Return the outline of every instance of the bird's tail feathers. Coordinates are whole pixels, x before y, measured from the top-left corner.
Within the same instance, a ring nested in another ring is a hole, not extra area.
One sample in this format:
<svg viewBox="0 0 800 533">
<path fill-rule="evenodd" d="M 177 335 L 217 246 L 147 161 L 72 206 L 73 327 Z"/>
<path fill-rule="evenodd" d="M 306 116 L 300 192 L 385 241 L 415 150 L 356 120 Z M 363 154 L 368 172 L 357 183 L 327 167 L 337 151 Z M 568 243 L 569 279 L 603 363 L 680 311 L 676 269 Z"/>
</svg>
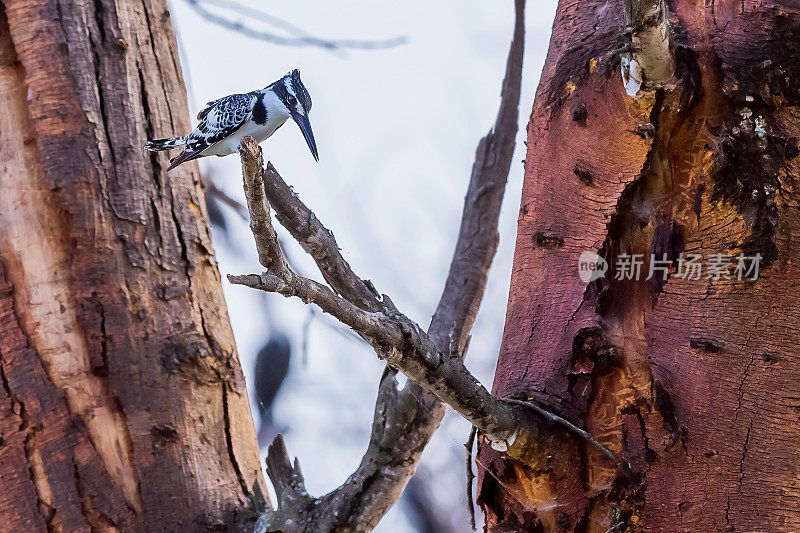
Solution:
<svg viewBox="0 0 800 533">
<path fill-rule="evenodd" d="M 163 151 L 186 145 L 187 137 L 183 137 L 151 140 L 144 144 L 142 148 L 152 151 Z"/>
</svg>

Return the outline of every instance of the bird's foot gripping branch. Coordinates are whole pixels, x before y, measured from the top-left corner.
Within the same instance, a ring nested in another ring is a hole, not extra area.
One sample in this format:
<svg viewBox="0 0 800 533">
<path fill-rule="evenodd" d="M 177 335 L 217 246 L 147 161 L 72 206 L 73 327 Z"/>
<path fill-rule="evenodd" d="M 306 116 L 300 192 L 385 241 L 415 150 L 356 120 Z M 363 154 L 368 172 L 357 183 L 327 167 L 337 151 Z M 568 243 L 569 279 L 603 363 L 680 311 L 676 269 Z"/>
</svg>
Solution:
<svg viewBox="0 0 800 533">
<path fill-rule="evenodd" d="M 259 259 L 266 270 L 261 274 L 229 275 L 231 282 L 313 303 L 351 328 L 374 348 L 377 354 L 388 363 L 387 376 L 401 370 L 412 382 L 405 387 L 417 387 L 456 410 L 472 423 L 494 448 L 526 464 L 540 464 L 547 451 L 542 435 L 548 425 L 555 423 L 592 444 L 616 463 L 616 457 L 588 434 L 560 417 L 530 402 L 494 397 L 468 370 L 462 362 L 469 330 L 482 293 L 486 268 L 481 271 L 480 287 L 463 295 L 471 298 L 468 306 L 457 302 L 447 306 L 455 320 L 444 335 L 435 316 L 428 333 L 397 309 L 388 296 L 379 294 L 371 283 L 358 277 L 343 258 L 333 235 L 294 193 L 270 164 L 264 169 L 260 148 L 254 139 L 245 137 L 240 150 L 243 164 L 244 187 Z M 370 512 L 381 515 L 401 492 L 410 473 L 393 471 L 393 466 L 401 470 L 408 461 L 402 448 L 387 452 L 372 443 L 392 427 L 373 432 L 373 440 L 359 470 L 341 487 L 321 498 L 279 498 L 277 511 L 269 511 L 260 519 L 257 531 L 304 531 L 312 522 L 315 531 L 342 528 L 342 520 L 350 530 L 378 521 L 355 500 L 365 497 L 358 485 L 362 468 L 372 469 L 372 476 L 385 477 L 384 501 Z M 323 284 L 295 273 L 285 259 L 271 221 L 270 208 L 275 209 L 277 219 L 315 260 L 328 285 Z M 282 443 L 278 440 L 270 450 L 270 476 L 276 487 L 303 488 L 298 466 L 290 467 Z M 396 409 L 400 402 L 390 395 L 399 395 L 392 382 L 388 388 L 382 382 L 375 421 L 391 427 L 386 406 Z M 491 232 L 489 247 L 496 247 L 496 232 Z M 422 433 L 435 431 L 436 421 L 433 427 L 418 428 Z M 465 218 L 471 218 L 470 210 L 465 208 Z"/>
</svg>

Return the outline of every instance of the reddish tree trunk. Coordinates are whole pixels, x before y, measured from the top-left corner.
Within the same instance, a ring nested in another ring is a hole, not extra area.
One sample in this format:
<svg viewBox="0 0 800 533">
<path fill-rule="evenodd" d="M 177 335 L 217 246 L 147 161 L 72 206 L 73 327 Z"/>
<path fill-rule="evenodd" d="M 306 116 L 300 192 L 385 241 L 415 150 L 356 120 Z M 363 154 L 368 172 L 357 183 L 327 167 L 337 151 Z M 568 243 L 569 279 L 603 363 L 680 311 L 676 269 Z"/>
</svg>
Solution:
<svg viewBox="0 0 800 533">
<path fill-rule="evenodd" d="M 244 523 L 260 471 L 251 416 L 213 254 L 197 167 L 189 164 L 166 176 L 161 169 L 165 159 L 142 152 L 142 141 L 188 130 L 185 96 L 169 14 L 162 0 L 94 0 L 1 0 L 0 7 L 0 345 L 2 387 L 0 391 L 0 531 L 86 531 L 91 530 L 166 531 L 235 528 Z"/>
<path fill-rule="evenodd" d="M 800 333 L 797 297 L 800 280 L 800 157 L 800 5 L 785 1 L 668 1 L 680 83 L 675 90 L 661 90 L 635 98 L 625 94 L 616 51 L 624 23 L 622 1 L 560 1 L 549 52 L 528 129 L 528 152 L 506 326 L 494 384 L 496 395 L 536 399 L 587 430 L 632 466 L 626 473 L 573 437 L 554 429 L 549 457 L 534 464 L 520 465 L 483 446 L 481 456 L 494 475 L 483 475 L 479 494 L 491 531 L 531 530 L 790 531 L 800 530 Z M 715 254 L 763 256 L 758 281 L 678 278 L 674 269 L 665 285 L 646 280 L 651 252 L 672 259 L 680 252 L 712 258 Z M 599 253 L 611 263 L 606 278 L 587 284 L 578 277 L 578 256 L 585 250 Z M 614 280 L 623 254 L 645 254 L 641 280 Z"/>
</svg>

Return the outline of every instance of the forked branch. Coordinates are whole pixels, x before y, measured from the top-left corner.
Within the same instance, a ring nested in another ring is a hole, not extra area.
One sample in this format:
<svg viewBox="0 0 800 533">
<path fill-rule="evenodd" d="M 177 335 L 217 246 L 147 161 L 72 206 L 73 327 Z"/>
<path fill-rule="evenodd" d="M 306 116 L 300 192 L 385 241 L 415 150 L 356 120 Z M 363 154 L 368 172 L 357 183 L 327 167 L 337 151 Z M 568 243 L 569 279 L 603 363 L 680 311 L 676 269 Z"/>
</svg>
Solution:
<svg viewBox="0 0 800 533">
<path fill-rule="evenodd" d="M 259 148 L 253 139 L 243 139 L 241 151 L 248 204 L 260 260 L 267 269 L 265 273 L 228 277 L 232 282 L 312 302 L 355 330 L 389 363 L 380 383 L 369 446 L 358 469 L 340 487 L 320 498 L 303 497 L 279 502 L 279 509 L 262 516 L 256 531 L 369 531 L 400 495 L 415 469 L 423 448 L 441 421 L 447 403 L 468 419 L 499 449 L 507 449 L 512 457 L 536 444 L 539 420 L 528 406 L 493 397 L 469 372 L 463 363 L 471 329 L 483 294 L 489 269 L 497 247 L 497 224 L 516 137 L 524 36 L 524 0 L 516 0 L 516 21 L 503 84 L 500 108 L 493 130 L 479 143 L 464 206 L 460 231 L 445 288 L 427 332 L 399 311 L 390 299 L 354 273 L 340 252 L 334 236 L 286 184 L 271 164 L 264 169 Z M 283 261 L 269 215 L 271 205 L 278 220 L 315 260 L 328 286 L 298 275 Z M 273 462 L 286 455 L 282 442 L 276 441 L 269 450 Z M 291 476 L 288 457 L 271 471 L 278 476 Z M 400 369 L 411 379 L 399 390 L 394 375 Z M 287 479 L 272 482 L 287 486 Z"/>
<path fill-rule="evenodd" d="M 301 299 L 307 303 L 314 303 L 365 338 L 389 365 L 404 372 L 408 377 L 462 414 L 488 438 L 505 447 L 511 444 L 519 427 L 518 417 L 511 405 L 493 396 L 468 371 L 460 358 L 449 350 L 438 350 L 424 330 L 395 308 L 389 298 L 372 295 L 367 306 L 376 310 L 367 310 L 333 291 L 328 287 L 297 274 L 283 260 L 269 217 L 269 209 L 262 203 L 260 190 L 246 190 L 247 203 L 252 219 L 251 226 L 261 230 L 256 240 L 260 260 L 269 265 L 265 273 L 239 276 L 228 275 L 230 282 Z M 293 235 L 306 235 L 304 240 L 315 259 L 320 259 L 323 274 L 333 286 L 344 287 L 357 278 L 346 263 L 331 259 L 341 255 L 319 242 L 335 243 L 331 235 L 279 176 L 273 167 L 262 170 L 260 149 L 254 139 L 245 137 L 240 150 L 244 172 L 255 174 L 245 177 L 245 189 L 267 181 L 278 190 L 268 194 L 284 198 L 293 209 L 289 213 L 306 215 L 299 218 L 279 216 Z"/>
</svg>

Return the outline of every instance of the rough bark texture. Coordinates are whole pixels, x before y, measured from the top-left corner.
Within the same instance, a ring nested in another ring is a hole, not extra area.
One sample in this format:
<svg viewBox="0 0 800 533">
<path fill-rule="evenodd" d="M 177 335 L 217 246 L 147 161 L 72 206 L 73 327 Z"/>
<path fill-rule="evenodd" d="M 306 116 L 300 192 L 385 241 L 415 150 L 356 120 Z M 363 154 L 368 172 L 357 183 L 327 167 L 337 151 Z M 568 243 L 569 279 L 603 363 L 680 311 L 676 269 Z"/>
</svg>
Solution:
<svg viewBox="0 0 800 533">
<path fill-rule="evenodd" d="M 185 94 L 169 15 L 163 0 L 1 0 L 0 5 L 0 341 L 2 387 L 0 391 L 0 531 L 91 530 L 168 531 L 240 528 L 252 513 L 246 508 L 260 505 L 252 490 L 261 483 L 255 434 L 212 249 L 197 166 L 188 164 L 166 176 L 162 171 L 165 156 L 150 155 L 139 148 L 146 138 L 162 137 L 188 130 Z"/>
<path fill-rule="evenodd" d="M 558 9 L 550 49 L 529 125 L 528 152 L 506 327 L 493 390 L 496 395 L 536 399 L 584 428 L 631 465 L 630 472 L 618 472 L 591 448 L 567 435 L 554 436 L 549 457 L 523 466 L 483 446 L 479 457 L 492 473 L 481 472 L 480 497 L 491 531 L 797 531 L 800 527 L 800 370 L 797 287 L 800 282 L 800 188 L 800 5 L 788 1 L 674 0 L 666 4 L 677 65 L 678 87 L 630 97 L 625 93 L 619 67 L 624 10 L 622 0 L 562 0 Z M 647 282 L 648 258 L 639 281 L 613 280 L 620 253 L 675 256 L 679 253 L 763 255 L 758 281 L 680 279 L 673 274 L 665 284 Z M 587 285 L 578 276 L 578 256 L 585 250 L 597 252 L 611 263 L 606 277 Z"/>
</svg>

